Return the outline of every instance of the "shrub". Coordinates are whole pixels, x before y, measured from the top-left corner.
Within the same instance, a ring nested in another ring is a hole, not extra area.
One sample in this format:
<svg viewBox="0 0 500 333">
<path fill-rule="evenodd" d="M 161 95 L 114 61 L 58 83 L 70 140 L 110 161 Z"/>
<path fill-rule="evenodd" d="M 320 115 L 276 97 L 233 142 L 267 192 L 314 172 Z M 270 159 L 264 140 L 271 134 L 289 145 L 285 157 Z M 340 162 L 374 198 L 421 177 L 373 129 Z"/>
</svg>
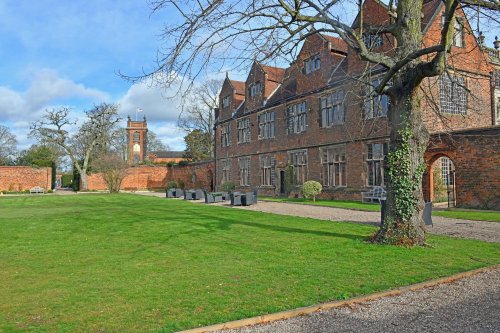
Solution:
<svg viewBox="0 0 500 333">
<path fill-rule="evenodd" d="M 50 189 L 46 192 L 49 193 L 53 193 L 53 191 L 54 190 Z"/>
<path fill-rule="evenodd" d="M 73 175 L 71 174 L 63 174 L 61 178 L 61 186 L 65 188 L 73 186 L 72 185 L 73 179 Z"/>
<path fill-rule="evenodd" d="M 322 185 L 319 182 L 315 181 L 306 181 L 303 185 L 302 189 L 302 193 L 304 197 L 308 198 L 308 199 L 312 197 L 314 202 L 316 196 L 321 193 L 322 189 Z"/>
<path fill-rule="evenodd" d="M 169 167 L 173 167 L 172 166 L 176 165 L 176 163 L 172 161 L 170 161 L 165 164 Z"/>
<path fill-rule="evenodd" d="M 107 186 L 110 193 L 115 193 L 120 191 L 121 185 L 124 178 L 127 174 L 128 168 L 128 163 L 115 154 L 103 154 L 94 160 L 93 165 L 97 171 L 102 173 L 102 176 Z"/>
<path fill-rule="evenodd" d="M 166 187 L 167 189 L 176 188 L 177 188 L 177 183 L 174 181 L 168 181 Z"/>
<path fill-rule="evenodd" d="M 232 182 L 226 182 L 221 185 L 221 189 L 226 192 L 229 192 L 235 189 L 235 184 Z"/>
<path fill-rule="evenodd" d="M 189 165 L 188 164 L 190 163 L 186 160 L 182 160 L 177 164 L 182 167 Z"/>
</svg>

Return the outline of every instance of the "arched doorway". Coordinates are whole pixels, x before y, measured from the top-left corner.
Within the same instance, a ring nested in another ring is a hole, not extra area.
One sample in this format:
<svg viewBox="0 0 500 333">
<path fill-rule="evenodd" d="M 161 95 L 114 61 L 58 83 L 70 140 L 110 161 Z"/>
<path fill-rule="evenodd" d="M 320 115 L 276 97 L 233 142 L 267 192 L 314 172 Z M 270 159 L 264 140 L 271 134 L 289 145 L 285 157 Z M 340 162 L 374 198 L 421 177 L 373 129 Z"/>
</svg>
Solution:
<svg viewBox="0 0 500 333">
<path fill-rule="evenodd" d="M 424 197 L 425 201 L 431 201 L 435 204 L 440 203 L 449 207 L 456 207 L 456 172 L 455 165 L 450 157 L 444 154 L 435 154 L 428 162 L 427 172 L 424 174 L 423 185 Z"/>
</svg>

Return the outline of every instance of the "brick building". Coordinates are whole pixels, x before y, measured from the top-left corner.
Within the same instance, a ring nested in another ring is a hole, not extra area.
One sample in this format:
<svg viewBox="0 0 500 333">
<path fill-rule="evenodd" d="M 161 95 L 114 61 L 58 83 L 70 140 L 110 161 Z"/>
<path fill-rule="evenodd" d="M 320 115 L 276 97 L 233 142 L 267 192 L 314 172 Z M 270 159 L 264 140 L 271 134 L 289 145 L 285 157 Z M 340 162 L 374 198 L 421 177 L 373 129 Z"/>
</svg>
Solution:
<svg viewBox="0 0 500 333">
<path fill-rule="evenodd" d="M 147 155 L 147 134 L 148 130 L 147 125 L 147 121 L 145 115 L 142 121 L 138 121 L 137 118 L 134 122 L 129 116 L 127 120 L 127 125 L 126 130 L 127 136 L 127 140 L 128 148 L 127 146 L 128 155 L 127 159 L 130 164 L 134 164 L 142 162 L 146 159 Z"/>
<path fill-rule="evenodd" d="M 288 68 L 280 68 L 254 63 L 245 82 L 226 79 L 220 93 L 220 107 L 216 115 L 215 181 L 218 186 L 230 181 L 240 188 L 258 188 L 260 194 L 275 195 L 296 193 L 305 180 L 317 180 L 324 185 L 324 196 L 337 199 L 361 199 L 360 192 L 377 185 L 385 186 L 385 157 L 388 149 L 389 133 L 387 114 L 390 107 L 388 97 L 376 95 L 373 90 L 380 80 L 383 69 L 373 65 L 367 72 L 367 65 L 341 39 L 317 33 L 306 38 L 297 58 Z M 424 121 L 434 141 L 437 137 L 459 131 L 474 130 L 476 136 L 500 124 L 500 59 L 498 50 L 485 47 L 482 40 L 474 36 L 462 11 L 458 10 L 454 42 L 448 60 L 450 67 L 447 73 L 424 80 L 421 85 L 422 105 L 425 111 Z M 424 1 L 422 27 L 425 46 L 436 44 L 441 34 L 441 17 L 445 7 L 441 0 Z M 376 25 L 388 22 L 387 6 L 375 0 L 365 0 L 364 21 Z M 394 48 L 394 39 L 384 35 L 365 35 L 366 40 L 378 51 L 389 52 Z M 444 156 L 456 159 L 457 153 L 443 149 L 427 154 L 430 170 L 437 157 Z M 499 163 L 498 138 L 488 136 L 494 148 L 491 163 Z M 460 142 L 470 148 L 469 141 L 464 135 L 458 137 L 455 148 L 460 151 Z M 490 188 L 494 193 L 500 191 L 498 183 Z M 458 204 L 467 205 L 474 201 L 465 199 Z M 429 177 L 425 174 L 424 185 L 429 186 Z M 427 189 L 428 199 L 432 199 L 432 193 Z M 491 177 L 500 178 L 497 170 Z"/>
</svg>

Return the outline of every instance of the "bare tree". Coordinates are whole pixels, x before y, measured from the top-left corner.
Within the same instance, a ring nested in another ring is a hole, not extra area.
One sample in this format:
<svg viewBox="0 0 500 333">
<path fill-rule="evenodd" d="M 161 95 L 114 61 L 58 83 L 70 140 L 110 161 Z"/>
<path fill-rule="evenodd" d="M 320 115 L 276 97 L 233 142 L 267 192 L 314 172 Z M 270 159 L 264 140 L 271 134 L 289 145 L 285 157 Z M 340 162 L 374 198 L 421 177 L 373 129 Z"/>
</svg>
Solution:
<svg viewBox="0 0 500 333">
<path fill-rule="evenodd" d="M 215 134 L 214 130 L 215 120 L 214 112 L 218 105 L 218 94 L 224 80 L 210 79 L 195 87 L 184 97 L 183 109 L 178 119 L 178 126 L 185 131 L 188 136 L 191 132 L 196 131 L 198 138 L 203 138 L 203 140 L 198 140 L 197 144 L 203 146 L 199 148 L 206 153 L 205 158 L 214 158 L 214 146 Z"/>
<path fill-rule="evenodd" d="M 16 138 L 10 131 L 8 127 L 0 125 L 0 165 L 8 164 L 15 154 L 17 150 L 16 149 L 17 142 Z"/>
<path fill-rule="evenodd" d="M 43 118 L 35 122 L 31 126 L 31 130 L 30 135 L 36 138 L 42 143 L 46 143 L 53 144 L 61 148 L 65 152 L 79 172 L 81 177 L 82 189 L 87 191 L 87 171 L 90 165 L 91 157 L 95 156 L 96 151 L 109 151 L 109 147 L 111 140 L 111 134 L 114 128 L 119 121 L 117 110 L 117 106 L 112 104 L 103 103 L 86 112 L 87 120 L 82 124 L 73 135 L 70 131 L 74 129 L 75 121 L 70 120 L 70 108 L 64 107 L 45 111 Z"/>
<path fill-rule="evenodd" d="M 150 130 L 148 130 L 147 137 L 147 148 L 148 152 L 159 151 L 167 151 L 171 150 L 169 146 L 163 143 L 159 137 L 158 138 L 157 134 Z"/>
<path fill-rule="evenodd" d="M 127 171 L 129 166 L 126 161 L 122 159 L 119 155 L 111 153 L 107 153 L 99 156 L 93 161 L 93 166 L 97 172 L 101 173 L 102 176 L 107 185 L 108 189 L 110 193 L 116 193 L 120 191 L 121 185 L 123 180 L 127 174 Z"/>
<path fill-rule="evenodd" d="M 163 84 L 170 84 L 180 77 L 189 84 L 207 70 L 214 70 L 244 65 L 254 59 L 265 61 L 285 59 L 292 60 L 302 41 L 318 31 L 338 35 L 358 57 L 367 63 L 368 71 L 379 69 L 384 73 L 378 85 L 370 90 L 375 94 L 384 94 L 390 96 L 391 106 L 388 116 L 391 128 L 390 151 L 388 161 L 389 177 L 387 185 L 387 210 L 384 223 L 374 238 L 376 242 L 399 244 L 424 244 L 425 232 L 422 218 L 423 204 L 421 179 L 425 168 L 423 155 L 429 140 L 428 132 L 423 122 L 418 88 L 423 79 L 439 75 L 444 72 L 449 64 L 457 11 L 467 6 L 486 8 L 491 12 L 500 11 L 499 0 L 444 0 L 444 13 L 440 39 L 433 45 L 425 46 L 423 42 L 422 21 L 422 9 L 424 0 L 389 0 L 387 20 L 382 24 L 372 24 L 363 20 L 363 1 L 358 1 L 359 16 L 352 25 L 338 13 L 344 13 L 348 2 L 344 0 L 279 0 L 275 1 L 257 0 L 202 0 L 194 2 L 187 0 L 156 0 L 150 2 L 153 12 L 165 9 L 177 11 L 181 20 L 165 27 L 163 34 L 171 43 L 161 54 L 155 71 L 146 75 L 152 78 L 159 78 Z M 396 47 L 389 52 L 379 52 L 372 45 L 372 39 L 365 37 L 373 34 L 391 39 Z M 494 22 L 498 22 L 495 15 L 489 15 Z"/>
</svg>

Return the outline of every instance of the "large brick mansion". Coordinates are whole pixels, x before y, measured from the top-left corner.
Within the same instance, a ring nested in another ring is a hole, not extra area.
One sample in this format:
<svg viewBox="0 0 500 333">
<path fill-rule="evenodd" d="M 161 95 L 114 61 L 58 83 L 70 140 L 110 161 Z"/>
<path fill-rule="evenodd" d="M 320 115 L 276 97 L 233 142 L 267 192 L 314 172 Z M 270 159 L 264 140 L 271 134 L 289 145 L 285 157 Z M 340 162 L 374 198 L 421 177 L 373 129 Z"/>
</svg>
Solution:
<svg viewBox="0 0 500 333">
<path fill-rule="evenodd" d="M 372 86 L 377 86 L 383 70 L 376 66 L 368 66 L 339 38 L 317 33 L 305 40 L 297 59 L 287 68 L 270 67 L 255 61 L 244 83 L 226 78 L 220 94 L 220 107 L 216 114 L 215 181 L 218 186 L 230 181 L 240 188 L 258 188 L 260 193 L 272 195 L 293 193 L 305 180 L 317 180 L 323 184 L 325 196 L 340 199 L 360 199 L 360 192 L 377 185 L 383 186 L 386 180 L 384 162 L 388 147 L 389 133 L 387 113 L 390 108 L 388 97 L 375 95 Z M 458 10 L 452 49 L 448 59 L 449 70 L 441 76 L 425 79 L 421 85 L 421 104 L 425 111 L 424 121 L 431 135 L 431 143 L 427 152 L 428 170 L 423 180 L 426 200 L 432 199 L 432 164 L 438 158 L 446 156 L 452 160 L 456 169 L 457 201 L 463 205 L 480 206 L 500 193 L 499 173 L 500 157 L 500 108 L 500 58 L 497 50 L 482 45 L 483 41 L 472 34 L 469 24 L 462 11 Z M 441 0 L 424 1 L 422 27 L 425 47 L 439 42 L 444 6 Z M 372 24 L 388 22 L 387 6 L 375 0 L 366 0 L 363 20 Z M 365 35 L 364 39 L 377 51 L 386 52 L 396 47 L 394 39 L 386 35 Z M 477 172 L 478 164 L 490 178 L 480 176 L 487 184 L 479 185 L 488 190 L 474 195 L 471 172 Z M 480 145 L 484 145 L 485 157 L 481 160 Z"/>
</svg>

